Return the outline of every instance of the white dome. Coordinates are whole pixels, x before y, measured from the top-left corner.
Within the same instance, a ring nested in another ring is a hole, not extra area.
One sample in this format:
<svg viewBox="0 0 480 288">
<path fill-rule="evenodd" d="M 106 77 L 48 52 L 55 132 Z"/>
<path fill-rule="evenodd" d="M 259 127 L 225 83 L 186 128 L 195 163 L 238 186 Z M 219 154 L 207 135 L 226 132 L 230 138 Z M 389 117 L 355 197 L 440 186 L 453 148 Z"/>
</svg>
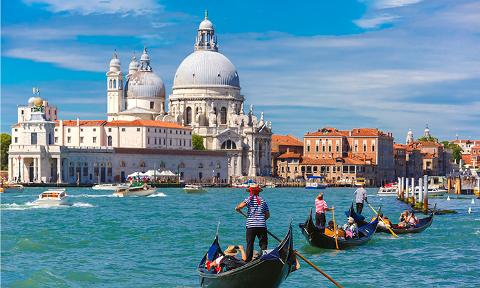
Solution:
<svg viewBox="0 0 480 288">
<path fill-rule="evenodd" d="M 229 87 L 240 88 L 239 78 L 236 68 L 229 59 L 222 54 L 214 51 L 197 50 L 185 58 L 179 66 L 176 72 L 172 89 L 179 88 L 219 87 Z"/>
<path fill-rule="evenodd" d="M 134 71 L 138 70 L 139 63 L 137 62 L 135 57 L 133 57 L 129 65 L 129 70 L 134 70 Z"/>
<path fill-rule="evenodd" d="M 127 98 L 165 98 L 165 88 L 164 84 L 162 80 L 159 76 L 154 73 L 150 71 L 137 71 L 128 78 L 127 83 L 125 88 L 127 93 Z"/>
<path fill-rule="evenodd" d="M 210 20 L 206 19 L 204 19 L 199 25 L 199 30 L 212 30 L 214 29 L 213 24 Z"/>
</svg>

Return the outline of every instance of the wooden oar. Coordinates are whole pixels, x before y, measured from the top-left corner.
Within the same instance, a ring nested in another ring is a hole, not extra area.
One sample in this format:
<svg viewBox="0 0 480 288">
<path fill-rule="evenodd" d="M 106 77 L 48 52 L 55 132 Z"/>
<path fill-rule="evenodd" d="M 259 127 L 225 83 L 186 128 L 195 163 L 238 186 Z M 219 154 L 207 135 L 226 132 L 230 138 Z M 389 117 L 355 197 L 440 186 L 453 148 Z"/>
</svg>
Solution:
<svg viewBox="0 0 480 288">
<path fill-rule="evenodd" d="M 296 250 L 294 250 L 295 254 L 317 271 L 320 273 L 330 281 L 336 286 L 340 288 L 344 288 L 343 287 L 326 273 L 319 268 L 317 266 L 307 259 L 301 254 Z M 275 235 L 269 231 L 267 229 L 267 233 L 279 242 L 283 241 Z M 244 216 L 246 218 L 248 218 L 248 216 L 241 210 L 235 210 Z"/>
<path fill-rule="evenodd" d="M 332 213 L 332 217 L 334 226 L 334 235 L 336 247 L 337 250 L 339 250 L 338 242 L 338 238 L 336 224 L 335 220 L 334 209 L 331 209 Z"/>
<path fill-rule="evenodd" d="M 392 229 L 391 230 L 390 225 L 387 225 L 382 217 L 380 217 L 378 213 L 370 204 L 370 203 L 366 202 L 373 211 L 385 225 L 386 228 L 390 231 L 393 236 L 398 238 L 398 234 L 397 236 Z"/>
</svg>

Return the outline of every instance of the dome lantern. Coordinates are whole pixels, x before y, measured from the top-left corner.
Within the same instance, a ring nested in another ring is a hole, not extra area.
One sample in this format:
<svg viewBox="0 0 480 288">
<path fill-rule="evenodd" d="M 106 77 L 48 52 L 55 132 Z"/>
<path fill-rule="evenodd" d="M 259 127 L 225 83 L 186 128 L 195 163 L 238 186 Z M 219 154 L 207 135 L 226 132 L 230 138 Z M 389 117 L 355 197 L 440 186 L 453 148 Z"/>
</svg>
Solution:
<svg viewBox="0 0 480 288">
<path fill-rule="evenodd" d="M 110 62 L 110 69 L 108 69 L 112 72 L 120 72 L 120 66 L 121 64 L 117 54 L 116 49 L 113 54 L 112 58 Z"/>
<path fill-rule="evenodd" d="M 218 51 L 217 43 L 217 39 L 215 35 L 213 23 L 208 19 L 208 12 L 206 9 L 204 20 L 200 24 L 198 29 L 196 41 L 194 47 L 195 51 L 200 50 L 214 51 Z"/>
<path fill-rule="evenodd" d="M 150 65 L 150 58 L 147 51 L 147 48 L 145 47 L 141 56 L 140 61 L 140 71 L 152 71 L 152 69 Z"/>
<path fill-rule="evenodd" d="M 131 59 L 131 61 L 129 65 L 129 74 L 132 74 L 136 72 L 137 70 L 138 72 L 139 64 L 136 59 L 136 57 L 134 54 Z"/>
</svg>

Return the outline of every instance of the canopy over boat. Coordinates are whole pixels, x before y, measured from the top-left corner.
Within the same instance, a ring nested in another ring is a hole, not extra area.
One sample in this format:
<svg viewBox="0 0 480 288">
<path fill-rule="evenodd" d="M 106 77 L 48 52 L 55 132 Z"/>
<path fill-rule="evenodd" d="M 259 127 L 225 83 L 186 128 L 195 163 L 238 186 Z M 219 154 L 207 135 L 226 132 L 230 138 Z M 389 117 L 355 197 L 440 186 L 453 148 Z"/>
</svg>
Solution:
<svg viewBox="0 0 480 288">
<path fill-rule="evenodd" d="M 310 245 L 321 248 L 332 249 L 336 249 L 336 242 L 335 237 L 331 236 L 325 235 L 324 231 L 316 227 L 314 224 L 311 211 L 305 223 L 298 224 L 303 234 Z M 338 249 L 342 249 L 341 250 L 364 244 L 369 241 L 375 232 L 378 222 L 378 218 L 369 223 L 368 224 L 358 227 L 358 237 L 351 238 L 337 237 L 338 245 Z"/>
<path fill-rule="evenodd" d="M 218 257 L 224 254 L 219 244 L 217 235 L 213 243 L 199 264 L 198 269 L 201 287 L 210 287 L 214 288 L 223 287 L 229 288 L 246 287 L 252 288 L 257 287 L 279 287 L 282 282 L 288 277 L 290 273 L 294 271 L 296 262 L 293 246 L 293 240 L 291 224 L 287 234 L 276 248 L 270 251 L 240 267 L 228 271 L 217 273 L 206 268 L 207 261 L 213 261 Z"/>
</svg>

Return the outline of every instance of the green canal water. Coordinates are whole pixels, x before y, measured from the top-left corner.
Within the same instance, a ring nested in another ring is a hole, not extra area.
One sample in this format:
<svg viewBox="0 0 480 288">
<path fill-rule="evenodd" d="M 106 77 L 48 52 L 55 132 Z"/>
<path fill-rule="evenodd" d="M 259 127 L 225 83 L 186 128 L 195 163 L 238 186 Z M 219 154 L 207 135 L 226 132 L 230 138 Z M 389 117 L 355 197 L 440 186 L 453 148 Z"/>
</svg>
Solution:
<svg viewBox="0 0 480 288">
<path fill-rule="evenodd" d="M 56 208 L 38 208 L 29 204 L 45 189 L 29 188 L 19 192 L 9 191 L 1 196 L 1 287 L 198 287 L 196 267 L 214 238 L 217 222 L 220 221 L 220 243 L 224 246 L 231 244 L 245 244 L 244 218 L 234 211 L 234 206 L 248 195 L 243 189 L 208 189 L 207 193 L 193 195 L 174 188 L 158 189 L 154 197 L 113 198 L 107 191 L 96 191 L 86 188 L 68 188 L 71 206 Z M 333 251 L 309 247 L 297 225 L 304 221 L 318 191 L 295 188 L 265 189 L 263 196 L 269 204 L 271 215 L 268 225 L 271 231 L 281 237 L 287 232 L 288 223 L 293 220 L 295 248 L 346 287 L 480 287 L 480 200 L 476 199 L 474 205 L 468 196 L 448 201 L 444 198 L 431 199 L 431 203 L 437 203 L 437 207 L 457 210 L 458 214 L 437 216 L 430 228 L 420 234 L 404 235 L 397 239 L 387 234 L 378 234 L 366 245 L 347 251 Z M 331 283 L 303 262 L 302 267 L 285 281 L 281 287 L 329 287 Z M 350 207 L 353 189 L 332 188 L 325 190 L 327 204 L 336 206 L 336 221 L 345 222 L 344 211 Z M 369 189 L 369 200 L 393 220 L 407 206 L 391 197 L 375 197 L 376 190 Z M 275 246 L 275 240 L 269 237 L 269 247 Z M 366 206 L 364 214 L 374 216 Z M 472 207 L 472 214 L 467 213 L 468 207 Z"/>
</svg>

